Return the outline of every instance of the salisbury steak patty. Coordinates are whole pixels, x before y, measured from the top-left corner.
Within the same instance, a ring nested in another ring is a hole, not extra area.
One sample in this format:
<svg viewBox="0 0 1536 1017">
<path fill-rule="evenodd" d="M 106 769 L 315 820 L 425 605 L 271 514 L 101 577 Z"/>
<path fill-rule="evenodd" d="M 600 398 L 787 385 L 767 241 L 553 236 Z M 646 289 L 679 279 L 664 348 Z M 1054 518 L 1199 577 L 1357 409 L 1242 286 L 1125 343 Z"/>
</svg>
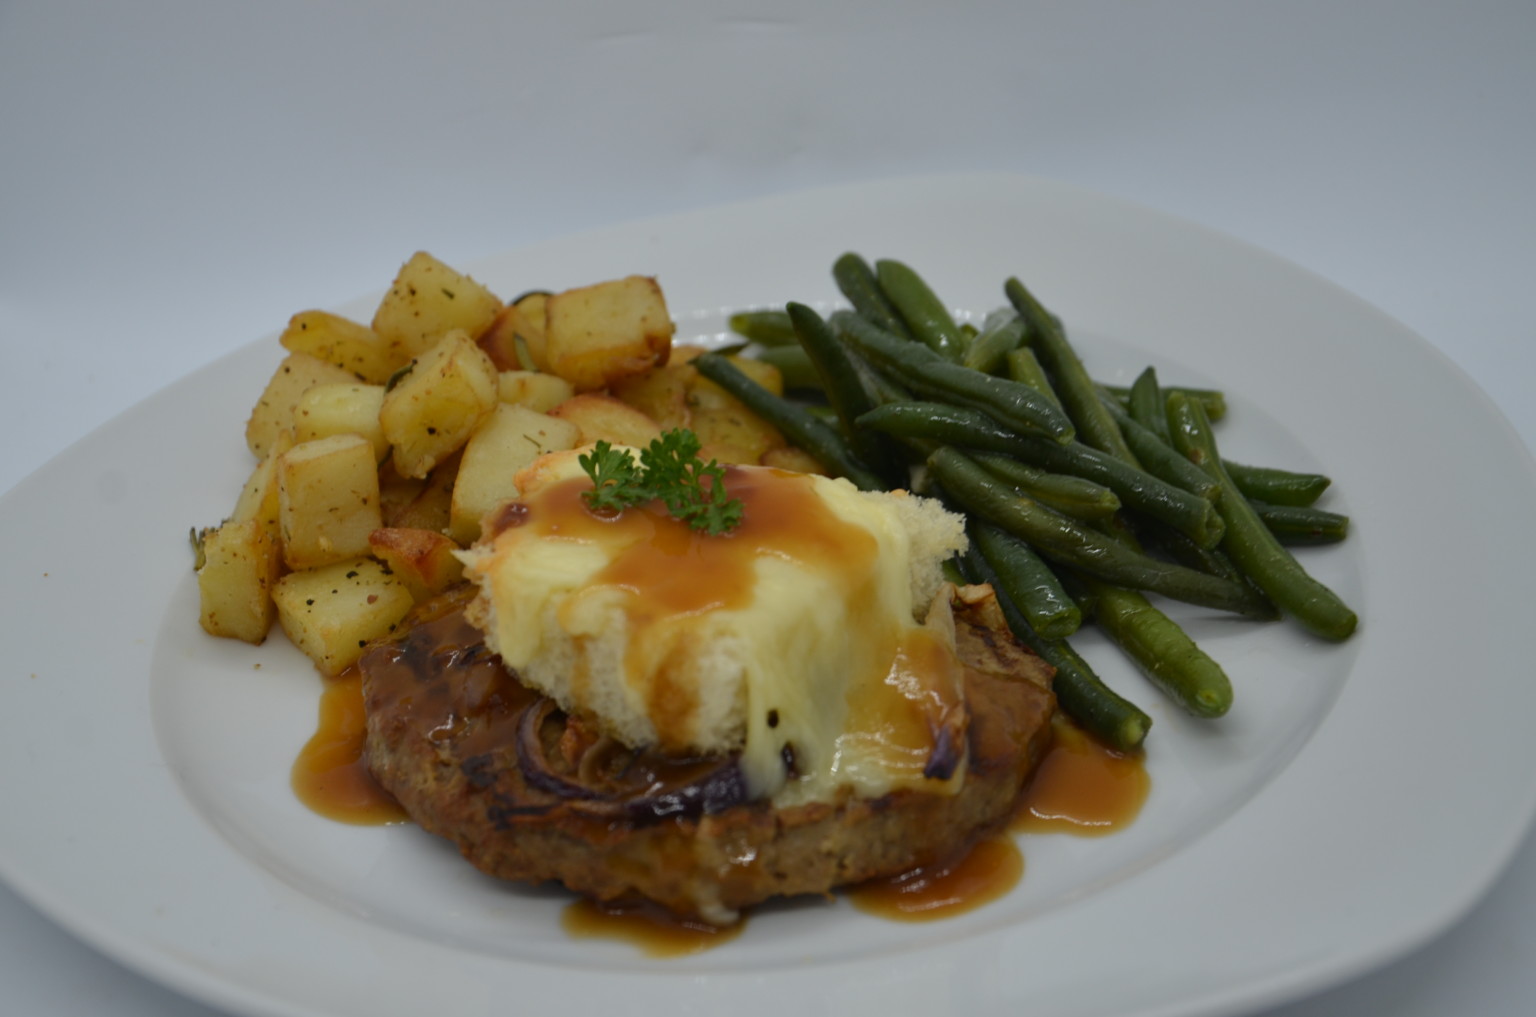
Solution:
<svg viewBox="0 0 1536 1017">
<path fill-rule="evenodd" d="M 1028 777 L 1050 738 L 1050 668 L 1015 642 L 997 615 L 994 601 L 968 589 L 972 602 L 956 609 L 957 647 L 966 673 L 968 768 L 961 791 L 950 796 L 901 790 L 872 800 L 846 796 L 837 801 L 778 808 L 765 801 L 748 801 L 734 758 L 677 759 L 632 751 L 588 728 L 515 680 L 462 615 L 470 590 L 427 604 L 401 639 L 371 648 L 360 661 L 367 714 L 367 760 L 375 777 L 422 827 L 455 843 L 472 864 L 495 877 L 530 882 L 554 881 L 603 902 L 652 901 L 681 917 L 723 924 L 734 920 L 739 909 L 775 896 L 825 893 L 836 887 L 948 859 L 1009 820 Z"/>
</svg>

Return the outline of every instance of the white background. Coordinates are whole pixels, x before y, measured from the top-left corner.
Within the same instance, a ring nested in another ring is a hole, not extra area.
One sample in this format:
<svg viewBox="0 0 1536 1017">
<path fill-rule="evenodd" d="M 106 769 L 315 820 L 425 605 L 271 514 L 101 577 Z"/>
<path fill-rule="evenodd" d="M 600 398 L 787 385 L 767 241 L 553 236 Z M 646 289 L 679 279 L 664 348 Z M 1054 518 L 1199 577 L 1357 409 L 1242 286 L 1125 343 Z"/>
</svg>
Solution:
<svg viewBox="0 0 1536 1017">
<path fill-rule="evenodd" d="M 410 251 L 427 248 L 453 264 L 614 222 L 821 184 L 944 171 L 1008 171 L 1057 178 L 1171 212 L 1276 252 L 1362 296 L 1427 338 L 1488 392 L 1530 447 L 1536 444 L 1536 333 L 1529 297 L 1536 279 L 1536 4 L 1525 2 L 934 2 L 847 0 L 648 0 L 535 3 L 284 0 L 244 3 L 0 0 L 0 490 L 7 490 L 74 441 L 196 366 L 281 327 L 291 313 L 381 289 Z M 1536 1000 L 1536 843 L 1528 842 L 1489 896 L 1435 942 L 1373 974 L 1271 1012 L 1275 1017 L 1525 1015 Z M 0 1009 L 9 1014 L 111 1013 L 139 1017 L 208 1017 L 211 1012 L 101 958 L 0 887 Z"/>
</svg>

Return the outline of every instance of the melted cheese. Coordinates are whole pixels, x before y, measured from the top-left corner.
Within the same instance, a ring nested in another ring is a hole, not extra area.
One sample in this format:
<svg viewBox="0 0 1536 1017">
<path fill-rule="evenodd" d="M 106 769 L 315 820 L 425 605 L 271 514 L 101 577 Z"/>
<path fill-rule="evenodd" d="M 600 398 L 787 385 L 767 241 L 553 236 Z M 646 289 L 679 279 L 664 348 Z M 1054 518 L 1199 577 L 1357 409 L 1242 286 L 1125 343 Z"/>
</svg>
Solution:
<svg viewBox="0 0 1536 1017">
<path fill-rule="evenodd" d="M 745 504 L 742 524 L 724 537 L 700 534 L 653 505 L 602 516 L 587 510 L 581 494 L 592 486 L 572 453 L 556 453 L 518 476 L 521 497 L 488 522 L 486 539 L 464 558 L 482 593 L 472 614 L 492 646 L 523 681 L 556 699 L 564 708 L 594 717 L 616 737 L 631 745 L 656 745 L 673 754 L 740 752 L 750 792 L 784 803 L 832 799 L 842 787 L 869 798 L 902 787 L 955 790 L 964 770 L 925 777 L 935 756 L 952 750 L 957 718 L 963 718 L 962 685 L 946 595 L 927 601 L 940 588 L 938 562 L 964 543 L 957 519 L 922 499 L 860 492 L 844 481 L 755 467 L 728 467 L 726 489 Z"/>
</svg>

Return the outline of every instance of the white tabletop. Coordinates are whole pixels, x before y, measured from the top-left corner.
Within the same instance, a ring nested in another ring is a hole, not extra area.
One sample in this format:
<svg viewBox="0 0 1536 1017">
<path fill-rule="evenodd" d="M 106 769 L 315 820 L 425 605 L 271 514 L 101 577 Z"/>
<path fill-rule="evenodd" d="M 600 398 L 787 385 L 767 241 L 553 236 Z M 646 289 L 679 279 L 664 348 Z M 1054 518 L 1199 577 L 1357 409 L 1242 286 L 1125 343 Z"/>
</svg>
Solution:
<svg viewBox="0 0 1536 1017">
<path fill-rule="evenodd" d="M 7 490 L 79 438 L 186 372 L 277 328 L 297 309 L 333 305 L 383 286 L 407 254 L 423 247 L 454 263 L 613 222 L 827 183 L 950 171 L 1004 171 L 1056 178 L 1180 215 L 1280 254 L 1356 293 L 1421 334 L 1484 388 L 1530 447 L 1536 447 L 1536 335 L 1528 297 L 1536 272 L 1536 61 L 1536 6 L 1521 0 L 1232 3 L 916 3 L 905 0 L 610 0 L 581 4 L 277 0 L 256 4 L 153 0 L 115 6 L 72 0 L 4 0 L 0 12 L 0 331 L 7 385 L 0 407 L 0 490 Z M 1290 1017 L 1390 1012 L 1400 1017 L 1526 1015 L 1536 996 L 1536 842 L 1529 841 L 1488 896 L 1436 941 L 1354 981 L 1270 1012 Z M 212 1012 L 96 955 L 8 890 L 0 887 L 0 1010 L 6 1013 L 208 1017 Z"/>
</svg>

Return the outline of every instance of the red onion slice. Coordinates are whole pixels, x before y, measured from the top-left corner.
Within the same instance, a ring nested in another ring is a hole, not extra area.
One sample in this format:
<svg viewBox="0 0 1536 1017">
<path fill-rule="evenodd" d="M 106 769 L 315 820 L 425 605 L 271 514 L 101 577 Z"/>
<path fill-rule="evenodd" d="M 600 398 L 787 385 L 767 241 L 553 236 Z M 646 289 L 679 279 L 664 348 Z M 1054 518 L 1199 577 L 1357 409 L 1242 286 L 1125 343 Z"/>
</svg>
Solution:
<svg viewBox="0 0 1536 1017">
<path fill-rule="evenodd" d="M 745 779 L 736 756 L 723 759 L 697 759 L 675 760 L 648 752 L 635 755 L 613 786 L 603 787 L 583 781 L 580 766 L 576 777 L 559 772 L 549 759 L 542 736 L 544 723 L 559 710 L 554 702 L 545 697 L 525 710 L 518 721 L 515 745 L 517 764 L 525 782 L 531 787 L 562 800 L 574 811 L 603 819 L 623 818 L 640 823 L 718 813 L 748 800 Z"/>
</svg>

